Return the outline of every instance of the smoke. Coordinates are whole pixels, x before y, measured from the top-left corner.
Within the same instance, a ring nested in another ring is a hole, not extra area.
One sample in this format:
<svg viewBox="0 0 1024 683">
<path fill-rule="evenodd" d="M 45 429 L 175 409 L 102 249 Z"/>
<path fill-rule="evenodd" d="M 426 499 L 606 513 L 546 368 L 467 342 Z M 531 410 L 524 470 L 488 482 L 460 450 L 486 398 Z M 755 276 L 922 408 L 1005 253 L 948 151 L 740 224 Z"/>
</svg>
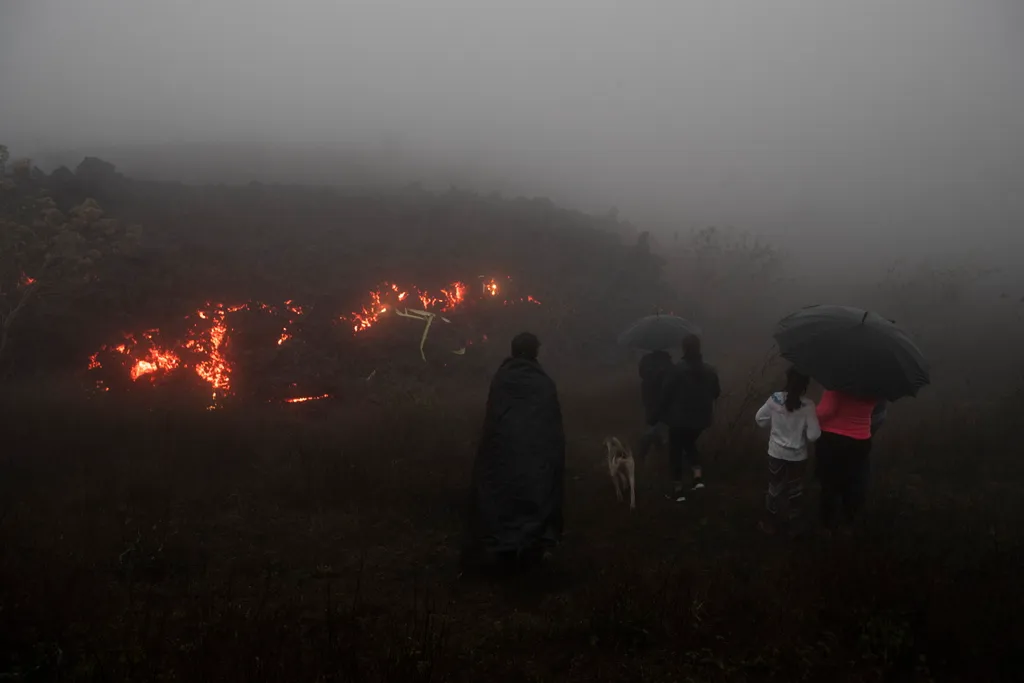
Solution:
<svg viewBox="0 0 1024 683">
<path fill-rule="evenodd" d="M 22 153 L 106 149 L 154 145 L 131 172 L 165 174 L 171 143 L 205 145 L 230 142 L 265 146 L 270 163 L 260 167 L 235 166 L 267 180 L 284 169 L 272 160 L 302 146 L 334 150 L 343 168 L 356 150 L 367 158 L 388 161 L 388 176 L 396 182 L 419 180 L 542 195 L 596 212 L 616 205 L 626 217 L 661 231 L 727 224 L 766 235 L 805 255 L 838 251 L 863 261 L 884 253 L 948 253 L 964 247 L 996 254 L 1024 245 L 1024 94 L 1024 9 L 1014 0 L 921 0 L 805 3 L 728 0 L 683 3 L 594 1 L 478 2 L 211 0 L 165 3 L 130 0 L 14 0 L 0 4 L 0 138 Z M 211 161 L 230 171 L 231 158 Z"/>
</svg>

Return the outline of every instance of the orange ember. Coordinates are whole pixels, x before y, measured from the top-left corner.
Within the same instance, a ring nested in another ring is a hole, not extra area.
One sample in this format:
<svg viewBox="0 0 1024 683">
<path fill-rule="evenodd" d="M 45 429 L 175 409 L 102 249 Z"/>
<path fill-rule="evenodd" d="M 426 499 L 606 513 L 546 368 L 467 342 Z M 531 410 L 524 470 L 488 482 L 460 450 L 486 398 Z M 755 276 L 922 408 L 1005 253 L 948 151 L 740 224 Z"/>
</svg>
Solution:
<svg viewBox="0 0 1024 683">
<path fill-rule="evenodd" d="M 528 296 L 517 299 L 504 300 L 503 304 L 504 306 L 514 305 L 518 303 L 528 303 L 536 305 L 541 305 L 541 302 L 532 296 Z"/>
<path fill-rule="evenodd" d="M 466 286 L 460 282 L 456 282 L 451 284 L 449 289 L 442 289 L 441 292 L 445 298 L 445 303 L 441 310 L 445 312 L 449 311 L 462 303 L 465 299 Z"/>
<path fill-rule="evenodd" d="M 213 319 L 214 323 L 210 330 L 204 335 L 196 335 L 193 330 L 194 337 L 185 343 L 186 348 L 196 351 L 204 355 L 206 359 L 195 366 L 195 371 L 198 376 L 211 385 L 214 397 L 230 391 L 230 380 L 231 368 L 224 356 L 222 350 L 227 338 L 227 327 L 224 320 L 226 312 L 223 305 L 218 305 L 211 314 L 205 311 L 199 311 L 198 316 L 202 319 Z M 242 309 L 232 307 L 234 311 Z"/>
<path fill-rule="evenodd" d="M 354 332 L 358 332 L 367 329 L 375 324 L 381 315 L 387 311 L 387 307 L 382 304 L 382 293 L 378 290 L 369 292 L 371 300 L 369 306 L 364 306 L 360 312 L 355 312 L 352 314 L 354 323 L 353 328 Z"/>
<path fill-rule="evenodd" d="M 156 348 L 151 348 L 146 358 L 137 360 L 131 369 L 130 376 L 133 381 L 137 381 L 140 377 L 162 371 L 171 371 L 179 366 L 180 360 L 173 352 L 161 350 Z"/>
<path fill-rule="evenodd" d="M 457 280 L 442 288 L 435 294 L 417 287 L 403 288 L 396 284 L 385 282 L 375 290 L 369 292 L 369 300 L 361 309 L 341 318 L 352 322 L 353 333 L 358 333 L 375 325 L 383 315 L 407 300 L 411 292 L 419 302 L 423 310 L 431 311 L 435 309 L 441 312 L 450 312 L 467 301 L 467 286 Z M 497 294 L 497 286 L 495 282 L 493 296 Z"/>
<path fill-rule="evenodd" d="M 329 394 L 323 394 L 318 396 L 298 397 L 285 399 L 285 403 L 300 403 L 324 399 L 329 398 Z"/>
</svg>

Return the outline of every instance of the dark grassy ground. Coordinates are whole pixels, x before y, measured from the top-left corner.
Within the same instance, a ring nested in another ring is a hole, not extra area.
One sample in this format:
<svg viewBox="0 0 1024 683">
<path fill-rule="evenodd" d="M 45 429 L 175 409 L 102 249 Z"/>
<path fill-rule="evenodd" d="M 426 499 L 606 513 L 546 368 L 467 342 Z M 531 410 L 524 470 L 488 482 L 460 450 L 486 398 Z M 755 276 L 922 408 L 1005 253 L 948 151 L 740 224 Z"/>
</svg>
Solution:
<svg viewBox="0 0 1024 683">
<path fill-rule="evenodd" d="M 460 522 L 485 387 L 469 386 L 458 400 L 408 400 L 388 406 L 324 406 L 206 413 L 129 405 L 40 402 L 27 397 L 5 406 L 0 490 L 0 669 L 9 680 L 188 681 L 392 681 L 566 680 L 573 681 L 1017 680 L 1024 661 L 1021 521 L 1024 516 L 1024 466 L 1014 437 L 1021 404 L 955 405 L 925 398 L 897 407 L 876 446 L 871 508 L 855 536 L 794 542 L 762 536 L 756 527 L 762 503 L 764 437 L 748 426 L 754 406 L 733 395 L 721 408 L 719 424 L 705 437 L 707 490 L 678 507 L 659 496 L 666 464 L 657 456 L 641 470 L 637 512 L 615 504 L 599 444 L 606 432 L 635 437 L 638 412 L 631 378 L 601 386 L 562 382 L 568 433 L 567 536 L 551 566 L 528 578 L 488 581 L 459 575 Z"/>
</svg>

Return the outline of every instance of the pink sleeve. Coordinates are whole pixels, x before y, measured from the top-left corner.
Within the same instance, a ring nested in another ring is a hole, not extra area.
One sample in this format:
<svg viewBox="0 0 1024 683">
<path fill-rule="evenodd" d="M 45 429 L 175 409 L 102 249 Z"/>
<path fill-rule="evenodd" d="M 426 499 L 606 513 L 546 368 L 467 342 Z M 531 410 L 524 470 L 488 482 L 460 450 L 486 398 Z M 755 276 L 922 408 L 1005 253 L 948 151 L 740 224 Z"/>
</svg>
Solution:
<svg viewBox="0 0 1024 683">
<path fill-rule="evenodd" d="M 835 393 L 827 390 L 823 392 L 820 402 L 817 405 L 816 411 L 817 417 L 819 421 L 826 420 L 835 414 L 837 407 L 837 402 Z"/>
</svg>

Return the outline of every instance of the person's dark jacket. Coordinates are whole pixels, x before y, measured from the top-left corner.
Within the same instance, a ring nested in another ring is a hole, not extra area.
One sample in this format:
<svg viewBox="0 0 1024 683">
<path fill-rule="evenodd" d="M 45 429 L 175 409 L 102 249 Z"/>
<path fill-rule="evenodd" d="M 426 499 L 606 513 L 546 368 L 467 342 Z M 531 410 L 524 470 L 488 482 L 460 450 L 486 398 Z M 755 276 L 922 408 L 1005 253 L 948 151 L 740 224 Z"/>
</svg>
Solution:
<svg viewBox="0 0 1024 683">
<path fill-rule="evenodd" d="M 699 359 L 684 359 L 675 365 L 665 379 L 657 420 L 665 423 L 672 428 L 694 430 L 698 431 L 708 428 L 712 422 L 714 402 L 720 397 L 720 382 L 715 368 Z"/>
<path fill-rule="evenodd" d="M 536 361 L 510 357 L 502 363 L 491 382 L 482 434 L 474 466 L 471 530 L 471 542 L 476 550 L 489 554 L 523 553 L 556 543 L 560 540 L 563 528 L 565 441 L 560 405 L 555 384 Z"/>
<path fill-rule="evenodd" d="M 645 354 L 639 361 L 639 375 L 641 379 L 641 397 L 645 413 L 645 418 L 648 424 L 657 422 L 658 412 L 664 380 L 674 367 L 670 354 L 662 349 Z"/>
</svg>

